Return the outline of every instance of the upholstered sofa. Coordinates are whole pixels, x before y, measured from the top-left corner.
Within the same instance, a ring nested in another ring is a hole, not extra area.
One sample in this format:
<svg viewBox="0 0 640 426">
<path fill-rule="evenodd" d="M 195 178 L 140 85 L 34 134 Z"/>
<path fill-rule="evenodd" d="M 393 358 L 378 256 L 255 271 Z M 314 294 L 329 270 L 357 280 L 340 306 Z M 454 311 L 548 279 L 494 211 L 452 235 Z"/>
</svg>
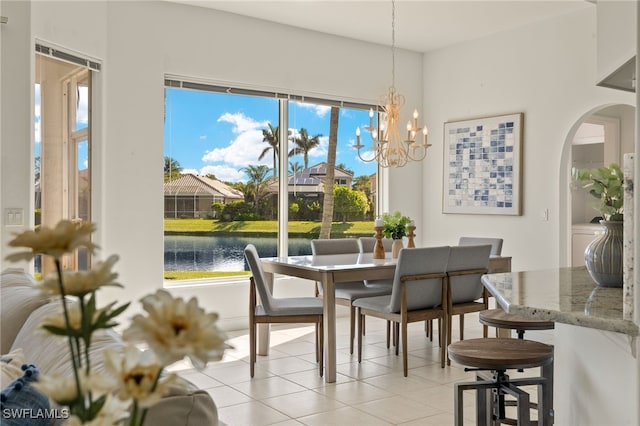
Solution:
<svg viewBox="0 0 640 426">
<path fill-rule="evenodd" d="M 0 276 L 0 301 L 1 305 L 0 318 L 1 333 L 0 351 L 3 355 L 2 360 L 2 399 L 3 409 L 0 413 L 0 424 L 56 424 L 61 421 L 64 413 L 61 409 L 44 422 L 25 422 L 9 418 L 11 413 L 5 406 L 33 409 L 23 404 L 34 403 L 31 395 L 25 396 L 31 392 L 37 394 L 36 390 L 30 386 L 30 369 L 23 370 L 20 364 L 32 364 L 41 374 L 73 374 L 66 340 L 46 333 L 39 327 L 43 317 L 59 311 L 59 302 L 41 294 L 33 277 L 21 269 L 11 268 L 3 271 Z M 150 409 L 145 420 L 145 425 L 185 425 L 194 426 L 219 424 L 216 407 L 209 394 L 185 381 L 180 386 L 173 388 L 171 393 Z M 94 370 L 103 372 L 102 353 L 106 348 L 123 348 L 123 343 L 118 334 L 112 330 L 95 337 L 90 351 Z M 22 412 L 32 416 L 36 411 Z M 23 388 L 20 392 L 14 391 L 18 383 L 17 389 Z"/>
</svg>

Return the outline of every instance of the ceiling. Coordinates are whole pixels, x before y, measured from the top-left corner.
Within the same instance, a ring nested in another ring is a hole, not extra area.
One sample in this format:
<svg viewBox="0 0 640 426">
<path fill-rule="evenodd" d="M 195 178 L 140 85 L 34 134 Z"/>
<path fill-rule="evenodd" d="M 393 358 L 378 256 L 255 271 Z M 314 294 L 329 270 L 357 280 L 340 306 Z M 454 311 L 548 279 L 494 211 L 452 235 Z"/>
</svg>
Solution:
<svg viewBox="0 0 640 426">
<path fill-rule="evenodd" d="M 396 0 L 396 47 L 419 52 L 425 52 L 482 37 L 495 33 L 527 25 L 534 22 L 569 13 L 583 8 L 596 7 L 592 2 L 581 0 L 510 0 L 494 1 L 472 0 L 463 1 L 453 0 L 428 1 L 406 0 Z M 244 1 L 192 0 L 168 0 L 173 2 L 200 6 L 335 35 L 391 46 L 391 0 L 358 0 L 348 1 L 326 0 L 291 0 L 285 1 L 263 0 Z"/>
</svg>

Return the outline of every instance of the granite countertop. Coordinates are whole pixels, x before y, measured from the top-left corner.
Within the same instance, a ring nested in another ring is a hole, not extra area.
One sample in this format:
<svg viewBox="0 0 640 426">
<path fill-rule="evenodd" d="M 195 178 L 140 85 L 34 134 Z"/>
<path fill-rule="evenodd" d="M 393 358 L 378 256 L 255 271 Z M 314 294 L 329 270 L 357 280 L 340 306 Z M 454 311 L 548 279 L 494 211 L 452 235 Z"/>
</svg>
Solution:
<svg viewBox="0 0 640 426">
<path fill-rule="evenodd" d="M 585 267 L 545 269 L 544 270 L 489 274 L 482 277 L 483 284 L 496 299 L 497 303 L 507 312 L 533 318 L 622 333 L 632 336 L 639 335 L 639 326 L 632 321 L 623 319 L 623 288 L 609 288 L 597 286 L 590 276 Z"/>
</svg>

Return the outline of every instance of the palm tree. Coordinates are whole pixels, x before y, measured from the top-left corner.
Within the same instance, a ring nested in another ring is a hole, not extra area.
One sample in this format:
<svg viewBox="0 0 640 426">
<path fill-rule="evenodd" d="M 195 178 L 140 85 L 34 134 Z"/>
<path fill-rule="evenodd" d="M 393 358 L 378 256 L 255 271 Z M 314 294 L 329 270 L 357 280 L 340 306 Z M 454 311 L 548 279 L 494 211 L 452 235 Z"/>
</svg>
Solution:
<svg viewBox="0 0 640 426">
<path fill-rule="evenodd" d="M 268 129 L 262 129 L 263 138 L 263 142 L 266 142 L 270 145 L 264 149 L 258 159 L 262 160 L 268 152 L 269 150 L 273 150 L 273 176 L 276 177 L 277 175 L 277 168 L 279 153 L 279 126 L 274 127 L 271 123 L 268 123 Z"/>
<path fill-rule="evenodd" d="M 339 115 L 339 107 L 331 107 L 328 151 L 327 162 L 327 170 L 324 185 L 324 193 L 321 230 L 320 229 L 319 239 L 326 239 L 330 238 L 331 227 L 332 223 L 334 206 L 334 192 L 335 170 L 337 143 L 337 139 Z"/>
<path fill-rule="evenodd" d="M 296 162 L 290 161 L 289 164 L 289 171 L 291 175 L 294 175 L 303 169 L 302 165 L 299 162 L 295 161 Z"/>
<path fill-rule="evenodd" d="M 350 169 L 344 163 L 340 163 L 336 165 L 336 167 L 346 172 L 352 174 L 350 175 L 354 175 L 354 171 Z"/>
<path fill-rule="evenodd" d="M 249 178 L 247 185 L 247 190 L 253 194 L 256 214 L 258 214 L 259 203 L 263 197 L 264 199 L 267 180 L 267 176 L 270 170 L 267 165 L 250 165 L 241 169 Z"/>
<path fill-rule="evenodd" d="M 164 180 L 167 181 L 172 180 L 180 176 L 183 169 L 179 162 L 171 157 L 165 155 L 164 160 Z"/>
<path fill-rule="evenodd" d="M 308 154 L 310 150 L 319 146 L 321 134 L 316 135 L 310 138 L 307 131 L 305 128 L 301 128 L 299 136 L 295 137 L 293 141 L 296 147 L 291 150 L 288 155 L 290 157 L 295 155 L 302 154 L 304 161 L 304 169 L 308 168 Z"/>
</svg>

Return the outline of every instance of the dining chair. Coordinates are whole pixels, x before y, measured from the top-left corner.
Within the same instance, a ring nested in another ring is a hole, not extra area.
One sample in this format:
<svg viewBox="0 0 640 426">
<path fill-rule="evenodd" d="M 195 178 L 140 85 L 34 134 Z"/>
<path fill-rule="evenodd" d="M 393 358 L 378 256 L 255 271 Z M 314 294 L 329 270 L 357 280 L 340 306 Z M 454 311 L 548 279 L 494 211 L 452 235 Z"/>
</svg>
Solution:
<svg viewBox="0 0 640 426">
<path fill-rule="evenodd" d="M 358 242 L 361 252 L 366 253 L 372 253 L 374 249 L 375 245 L 376 239 L 375 237 L 359 237 Z M 391 252 L 392 250 L 393 240 L 389 238 L 382 238 L 383 246 L 385 252 Z"/>
<path fill-rule="evenodd" d="M 376 239 L 375 237 L 359 237 L 358 242 L 359 248 L 361 253 L 373 253 L 375 245 Z M 365 284 L 371 286 L 378 286 L 391 287 L 393 280 L 391 279 L 378 279 L 374 280 L 364 280 Z M 382 240 L 383 246 L 385 253 L 388 253 L 392 251 L 393 240 L 389 238 L 383 238 Z"/>
<path fill-rule="evenodd" d="M 392 291 L 390 295 L 357 299 L 354 304 L 357 309 L 358 323 L 358 363 L 362 358 L 362 337 L 361 328 L 363 315 L 372 316 L 388 320 L 399 325 L 403 357 L 403 371 L 405 378 L 408 374 L 407 324 L 412 322 L 439 319 L 446 325 L 446 285 L 447 277 L 446 272 L 449 256 L 450 246 L 414 248 L 401 248 L 398 258 L 392 287 Z M 444 369 L 446 354 L 446 330 L 440 334 L 440 345 L 441 365 Z M 398 344 L 395 351 L 398 355 Z"/>
<path fill-rule="evenodd" d="M 350 282 L 338 282 L 334 283 L 335 295 L 335 300 L 336 304 L 349 307 L 350 313 L 350 354 L 353 354 L 355 335 L 355 323 L 356 317 L 353 302 L 359 298 L 386 295 L 391 293 L 391 287 L 367 286 L 364 281 L 352 281 Z M 360 250 L 357 239 L 351 238 L 341 238 L 339 239 L 311 239 L 312 255 L 360 254 Z M 322 283 L 316 281 L 316 296 L 322 297 L 323 292 Z"/>
<path fill-rule="evenodd" d="M 252 274 L 250 278 L 249 313 L 250 351 L 250 375 L 253 379 L 256 359 L 256 332 L 257 324 L 284 323 L 314 323 L 316 327 L 316 361 L 319 365 L 319 375 L 323 377 L 323 352 L 324 348 L 323 321 L 323 302 L 315 297 L 301 297 L 279 298 L 274 297 L 270 288 L 267 283 L 257 251 L 253 244 L 248 244 L 244 250 L 245 256 Z M 256 290 L 262 304 L 257 305 Z"/>
<path fill-rule="evenodd" d="M 452 317 L 460 314 L 460 340 L 464 340 L 464 313 L 479 312 L 488 309 L 488 300 L 489 294 L 480 279 L 487 271 L 491 249 L 491 244 L 453 246 L 450 251 L 447 267 L 447 293 L 446 297 L 447 303 L 447 345 L 451 343 L 452 327 Z M 488 337 L 488 327 L 483 324 L 483 337 Z"/>
<path fill-rule="evenodd" d="M 502 252 L 503 242 L 503 238 L 487 237 L 473 237 L 463 236 L 459 238 L 458 245 L 476 245 L 491 244 L 491 256 L 501 256 Z M 461 314 L 460 318 L 463 321 L 464 314 Z M 490 268 L 488 273 L 494 273 Z"/>
<path fill-rule="evenodd" d="M 471 245 L 478 245 L 491 244 L 491 249 L 490 256 L 500 256 L 502 252 L 503 240 L 502 238 L 478 237 L 466 237 L 464 236 L 459 238 L 458 246 Z"/>
</svg>

